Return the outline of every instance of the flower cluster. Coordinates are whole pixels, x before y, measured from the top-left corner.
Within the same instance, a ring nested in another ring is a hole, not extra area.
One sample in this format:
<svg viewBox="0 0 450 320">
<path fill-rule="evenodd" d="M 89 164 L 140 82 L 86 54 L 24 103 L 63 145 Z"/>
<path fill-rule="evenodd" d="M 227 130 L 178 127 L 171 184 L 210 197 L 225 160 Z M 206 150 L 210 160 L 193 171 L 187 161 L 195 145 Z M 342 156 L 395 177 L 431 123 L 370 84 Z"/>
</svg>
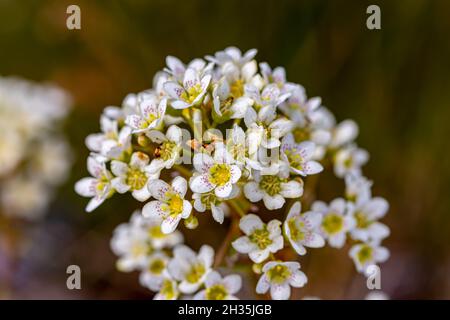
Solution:
<svg viewBox="0 0 450 320">
<path fill-rule="evenodd" d="M 136 270 L 140 272 L 140 284 L 156 292 L 155 299 L 173 300 L 182 297 L 189 297 L 195 299 L 222 300 L 236 299 L 234 295 L 241 287 L 241 277 L 237 275 L 228 275 L 222 278 L 218 272 L 213 270 L 214 249 L 207 245 L 203 245 L 197 253 L 183 244 L 183 237 L 180 231 L 165 233 L 162 230 L 161 224 L 157 221 L 143 217 L 139 210 L 131 216 L 130 222 L 119 225 L 116 229 L 111 242 L 112 251 L 120 257 L 117 263 L 117 268 L 122 271 L 127 272 Z"/>
<path fill-rule="evenodd" d="M 203 246 L 197 254 L 183 244 L 169 250 L 181 237 L 178 230 L 181 220 L 189 230 L 197 227 L 199 213 L 210 212 L 213 219 L 222 224 L 227 215 L 239 228 L 230 227 L 229 236 L 223 246 L 226 255 L 232 249 L 241 254 L 239 261 L 251 261 L 259 279 L 255 289 L 258 294 L 269 292 L 273 299 L 289 299 L 292 287 L 303 287 L 308 281 L 297 260 L 283 261 L 281 251 L 291 250 L 300 257 L 312 249 L 329 245 L 340 249 L 349 239 L 353 244 L 349 253 L 359 271 L 364 273 L 368 266 L 385 261 L 390 253 L 379 244 L 389 233 L 389 229 L 378 221 L 388 211 L 388 204 L 384 199 L 371 196 L 371 182 L 363 176 L 361 168 L 368 160 L 368 153 L 354 143 L 359 129 L 351 119 L 337 123 L 332 113 L 322 105 L 319 97 L 308 98 L 303 86 L 287 81 L 284 68 L 279 67 L 272 70 L 266 62 L 258 65 L 254 58 L 257 50 L 250 50 L 243 54 L 238 48 L 230 47 L 213 55 L 185 64 L 175 57 L 167 56 L 165 68 L 154 77 L 153 88 L 125 97 L 121 107 L 107 107 L 101 117 L 102 132 L 88 136 L 86 143 L 91 152 L 87 162 L 91 177 L 81 179 L 75 187 L 79 194 L 91 198 L 86 210 L 90 212 L 116 193 L 130 193 L 138 201 L 145 202 L 141 215 L 135 213 L 129 225 L 118 227 L 113 242 L 113 249 L 120 257 L 119 268 L 123 270 L 141 269 L 141 282 L 154 291 L 159 291 L 155 298 L 176 298 L 180 293 L 191 294 L 201 289 L 194 298 L 233 298 L 240 284 L 237 276 L 222 277 L 211 269 L 213 255 L 211 247 Z M 345 194 L 328 203 L 317 201 L 310 203 L 303 195 L 324 170 L 330 170 L 345 181 Z M 167 238 L 172 239 L 163 252 L 147 243 Z M 277 210 L 278 218 L 264 223 L 265 210 Z M 158 228 L 157 237 L 150 236 L 143 224 Z M 158 280 L 151 274 L 157 259 Z M 220 266 L 224 259 L 219 254 L 213 265 Z"/>
<path fill-rule="evenodd" d="M 62 137 L 60 124 L 69 112 L 70 100 L 67 94 L 60 89 L 49 85 L 42 85 L 15 78 L 0 77 L 0 210 L 6 215 L 30 219 L 38 218 L 42 213 L 50 200 L 54 189 L 66 179 L 70 165 L 70 151 L 67 143 Z"/>
</svg>

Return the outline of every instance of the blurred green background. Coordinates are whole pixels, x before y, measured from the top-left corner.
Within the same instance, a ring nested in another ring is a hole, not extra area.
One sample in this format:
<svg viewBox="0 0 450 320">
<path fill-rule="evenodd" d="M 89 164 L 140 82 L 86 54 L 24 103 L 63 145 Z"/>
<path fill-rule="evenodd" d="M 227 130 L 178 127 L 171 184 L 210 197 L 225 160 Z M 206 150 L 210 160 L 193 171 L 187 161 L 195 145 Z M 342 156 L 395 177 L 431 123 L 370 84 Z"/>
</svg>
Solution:
<svg viewBox="0 0 450 320">
<path fill-rule="evenodd" d="M 19 298 L 151 298 L 151 292 L 139 287 L 137 273 L 123 274 L 114 270 L 115 259 L 108 246 L 114 226 L 126 220 L 139 204 L 127 196 L 116 196 L 92 214 L 83 213 L 86 200 L 73 193 L 73 182 L 86 175 L 85 160 L 88 152 L 84 145 L 85 135 L 99 131 L 99 116 L 105 105 L 119 105 L 126 94 L 149 88 L 155 72 L 163 68 L 165 55 L 175 55 L 185 62 L 233 45 L 245 50 L 256 47 L 259 51 L 256 59 L 285 67 L 289 80 L 303 85 L 310 96 L 322 96 L 324 105 L 332 109 L 339 121 L 350 117 L 360 124 L 359 144 L 370 152 L 372 158 L 363 171 L 374 183 L 374 194 L 387 198 L 392 206 L 384 222 L 391 227 L 392 235 L 384 242 L 391 251 L 391 259 L 382 266 L 382 289 L 393 298 L 450 298 L 450 161 L 447 141 L 450 134 L 450 41 L 450 2 L 445 0 L 371 1 L 281 1 L 170 1 L 166 0 L 96 1 L 26 1 L 0 0 L 0 74 L 21 76 L 33 80 L 54 82 L 73 94 L 75 104 L 66 124 L 66 133 L 73 147 L 76 160 L 71 178 L 60 191 L 45 220 L 35 225 L 25 225 L 28 244 L 26 251 L 17 266 L 9 296 Z M 346 250 L 327 249 L 314 251 L 300 262 L 309 279 L 309 285 L 295 293 L 297 298 L 306 295 L 324 298 L 363 298 L 367 292 L 364 278 L 356 273 Z M 226 230 L 204 216 L 198 230 L 186 232 L 188 240 L 195 247 L 206 237 L 212 246 L 218 246 Z M 77 263 L 82 269 L 82 291 L 66 290 L 66 266 Z M 379 4 L 382 15 L 382 30 L 371 31 L 366 28 L 366 9 L 369 4 Z M 80 5 L 82 29 L 71 31 L 66 28 L 66 7 L 71 4 Z M 319 197 L 327 201 L 342 193 L 343 183 L 321 184 Z"/>
</svg>

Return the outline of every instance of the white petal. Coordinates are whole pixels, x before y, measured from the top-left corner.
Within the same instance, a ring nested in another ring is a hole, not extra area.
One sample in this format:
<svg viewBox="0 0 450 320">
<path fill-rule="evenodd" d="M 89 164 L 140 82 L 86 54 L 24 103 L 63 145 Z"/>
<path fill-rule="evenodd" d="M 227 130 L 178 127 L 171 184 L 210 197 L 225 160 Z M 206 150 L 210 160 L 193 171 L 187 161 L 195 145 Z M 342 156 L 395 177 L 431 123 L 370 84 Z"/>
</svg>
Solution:
<svg viewBox="0 0 450 320">
<path fill-rule="evenodd" d="M 249 253 L 249 257 L 252 261 L 256 263 L 260 263 L 267 259 L 269 256 L 269 250 L 265 249 L 266 250 L 256 250 Z"/>
<path fill-rule="evenodd" d="M 322 171 L 323 171 L 323 167 L 319 162 L 313 161 L 308 161 L 304 166 L 304 172 L 309 175 L 316 174 Z"/>
<path fill-rule="evenodd" d="M 291 218 L 295 216 L 296 216 L 300 215 L 301 211 L 301 202 L 298 201 L 294 203 L 290 209 L 288 214 L 286 218 L 286 221 Z"/>
<path fill-rule="evenodd" d="M 97 208 L 99 206 L 105 201 L 105 198 L 103 198 L 95 197 L 91 199 L 85 209 L 87 213 L 88 212 L 91 212 Z"/>
<path fill-rule="evenodd" d="M 280 225 L 281 227 L 281 223 L 279 220 L 275 219 L 273 220 L 272 220 L 267 224 L 267 228 L 271 237 L 277 236 L 281 234 L 281 230 Z"/>
<path fill-rule="evenodd" d="M 234 294 L 238 292 L 241 288 L 242 284 L 242 280 L 240 276 L 238 275 L 227 275 L 229 276 L 225 276 L 223 280 L 223 283 L 229 294 Z"/>
<path fill-rule="evenodd" d="M 244 191 L 245 197 L 251 201 L 252 202 L 256 202 L 260 201 L 263 197 L 264 195 L 263 191 L 260 190 L 259 187 L 258 183 L 254 182 L 248 182 L 244 187 Z"/>
<path fill-rule="evenodd" d="M 324 246 L 325 244 L 323 237 L 316 233 L 311 233 L 308 238 L 304 241 L 304 245 L 313 248 L 320 248 Z"/>
<path fill-rule="evenodd" d="M 233 248 L 238 252 L 243 254 L 247 254 L 252 251 L 258 248 L 257 247 L 253 242 L 251 242 L 247 236 L 243 236 L 241 237 L 240 237 L 234 241 L 232 243 Z"/>
<path fill-rule="evenodd" d="M 184 91 L 183 87 L 178 84 L 177 82 L 169 81 L 163 84 L 164 91 L 171 97 L 178 100 Z"/>
<path fill-rule="evenodd" d="M 281 285 L 276 284 L 272 284 L 270 291 L 272 299 L 275 300 L 285 300 L 289 299 L 291 291 L 289 284 L 286 283 Z"/>
<path fill-rule="evenodd" d="M 377 197 L 372 199 L 369 202 L 363 206 L 363 211 L 367 213 L 370 220 L 375 220 L 382 218 L 385 215 L 389 208 L 389 204 L 388 203 L 384 198 Z"/>
<path fill-rule="evenodd" d="M 100 178 L 103 173 L 105 169 L 104 164 L 99 162 L 92 157 L 88 157 L 87 162 L 87 168 L 89 172 L 93 177 Z"/>
<path fill-rule="evenodd" d="M 143 208 L 142 211 L 142 215 L 147 218 L 159 218 L 157 219 L 165 218 L 166 214 L 167 213 L 162 210 L 163 203 L 160 201 L 156 200 L 148 202 Z"/>
<path fill-rule="evenodd" d="M 150 193 L 155 199 L 163 201 L 166 197 L 166 193 L 171 190 L 171 186 L 164 181 L 159 179 L 158 180 L 154 180 L 150 183 L 148 184 L 148 188 Z"/>
<path fill-rule="evenodd" d="M 183 200 L 183 210 L 181 214 L 181 217 L 184 219 L 188 218 L 190 216 L 192 209 L 192 205 L 189 201 L 185 200 Z"/>
<path fill-rule="evenodd" d="M 215 164 L 214 159 L 210 156 L 206 154 L 202 153 L 196 153 L 193 158 L 193 165 L 196 170 L 201 173 L 207 172 L 209 169 L 211 167 Z"/>
<path fill-rule="evenodd" d="M 214 220 L 221 224 L 223 223 L 224 219 L 224 213 L 221 207 L 218 207 L 213 204 L 211 204 L 211 209 L 212 215 L 214 219 Z"/>
<path fill-rule="evenodd" d="M 329 243 L 331 247 L 338 248 L 342 248 L 345 243 L 346 237 L 345 233 L 339 233 L 339 234 L 331 236 L 329 239 Z"/>
<path fill-rule="evenodd" d="M 205 283 L 206 287 L 210 287 L 219 283 L 222 281 L 222 277 L 220 275 L 217 271 L 213 271 L 209 273 L 205 279 Z"/>
<path fill-rule="evenodd" d="M 174 179 L 171 184 L 173 189 L 174 189 L 183 199 L 185 195 L 187 190 L 187 181 L 183 177 L 179 176 L 175 178 Z"/>
<path fill-rule="evenodd" d="M 241 171 L 238 166 L 234 165 L 232 165 L 230 169 L 231 176 L 230 178 L 230 182 L 234 184 L 235 183 L 240 179 L 241 175 Z"/>
<path fill-rule="evenodd" d="M 256 288 L 256 293 L 260 294 L 264 294 L 265 293 L 269 290 L 270 286 L 270 283 L 266 275 L 264 274 L 263 274 L 258 281 Z"/>
<path fill-rule="evenodd" d="M 289 284 L 294 287 L 298 287 L 296 288 L 303 287 L 307 282 L 307 278 L 305 274 L 301 271 L 297 270 L 298 271 L 294 271 L 289 280 Z"/>
<path fill-rule="evenodd" d="M 132 193 L 132 196 L 137 200 L 141 202 L 148 200 L 151 196 L 146 184 L 146 186 L 138 190 L 134 190 Z"/>
<path fill-rule="evenodd" d="M 188 68 L 185 72 L 183 81 L 183 85 L 186 90 L 188 90 L 192 87 L 198 83 L 197 77 L 197 73 L 194 69 L 190 68 Z"/>
<path fill-rule="evenodd" d="M 253 214 L 248 214 L 246 215 L 240 219 L 239 226 L 242 231 L 247 235 L 250 235 L 254 230 L 261 229 L 265 226 L 264 225 L 262 221 L 257 215 Z"/>
<path fill-rule="evenodd" d="M 169 234 L 175 231 L 181 219 L 181 215 L 175 215 L 177 216 L 171 215 L 168 216 L 168 217 L 164 219 L 161 225 L 161 229 L 162 233 L 167 234 Z"/>
<path fill-rule="evenodd" d="M 179 290 L 183 293 L 187 294 L 191 294 L 198 290 L 199 286 L 200 288 L 201 283 L 191 283 L 186 281 L 182 281 L 179 286 Z"/>
<path fill-rule="evenodd" d="M 128 171 L 128 166 L 126 163 L 119 161 L 114 160 L 112 161 L 111 162 L 111 169 L 112 173 L 116 176 L 125 176 Z"/>
<path fill-rule="evenodd" d="M 211 267 L 213 263 L 214 257 L 214 252 L 213 248 L 208 245 L 204 245 L 199 249 L 198 259 L 202 261 L 207 268 Z"/>
<path fill-rule="evenodd" d="M 343 215 L 346 209 L 346 204 L 345 200 L 341 198 L 336 198 L 338 199 L 334 199 L 330 204 L 330 209 L 335 212 Z"/>
<path fill-rule="evenodd" d="M 276 210 L 282 208 L 285 202 L 285 199 L 280 195 L 271 196 L 267 194 L 264 194 L 263 199 L 264 204 L 268 210 Z"/>
<path fill-rule="evenodd" d="M 190 105 L 184 101 L 180 100 L 175 100 L 171 102 L 171 106 L 175 109 L 181 110 L 179 109 L 185 109 L 189 107 Z"/>
<path fill-rule="evenodd" d="M 93 178 L 84 178 L 80 180 L 75 184 L 75 191 L 80 195 L 84 197 L 92 197 L 96 195 L 96 191 L 97 179 Z"/>
<path fill-rule="evenodd" d="M 130 162 L 130 166 L 140 169 L 143 169 L 149 162 L 149 158 L 145 153 L 139 152 L 134 152 L 132 155 Z"/>
<path fill-rule="evenodd" d="M 303 185 L 299 182 L 295 180 L 293 180 L 286 183 L 282 183 L 281 186 L 282 190 L 280 192 L 281 196 L 287 198 L 298 198 L 302 196 L 303 192 Z"/>
<path fill-rule="evenodd" d="M 227 183 L 222 186 L 219 186 L 215 188 L 215 193 L 217 197 L 222 198 L 227 198 L 230 194 L 231 193 L 233 188 L 231 183 Z"/>
<path fill-rule="evenodd" d="M 190 179 L 189 184 L 192 191 L 196 193 L 205 193 L 210 191 L 214 189 L 214 185 L 211 184 L 208 179 L 208 174 L 200 174 L 202 175 L 195 176 Z"/>
<path fill-rule="evenodd" d="M 130 186 L 128 186 L 125 182 L 123 178 L 117 177 L 118 178 L 114 178 L 111 182 L 112 187 L 119 193 L 122 194 L 130 190 Z"/>
</svg>

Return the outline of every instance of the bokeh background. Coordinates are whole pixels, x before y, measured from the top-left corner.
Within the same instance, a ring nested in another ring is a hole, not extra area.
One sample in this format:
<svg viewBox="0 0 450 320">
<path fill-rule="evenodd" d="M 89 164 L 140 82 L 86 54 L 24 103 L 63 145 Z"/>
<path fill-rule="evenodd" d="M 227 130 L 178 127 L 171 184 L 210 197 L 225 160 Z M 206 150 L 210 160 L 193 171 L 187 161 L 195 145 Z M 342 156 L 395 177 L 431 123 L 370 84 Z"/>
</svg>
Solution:
<svg viewBox="0 0 450 320">
<path fill-rule="evenodd" d="M 392 235 L 384 243 L 391 251 L 391 259 L 382 266 L 382 288 L 392 299 L 450 299 L 450 161 L 447 141 L 450 134 L 450 41 L 450 2 L 445 0 L 373 1 L 244 1 L 240 0 L 208 1 L 131 0 L 127 1 L 26 1 L 0 0 L 0 74 L 56 83 L 70 92 L 74 99 L 74 107 L 64 128 L 76 156 L 70 179 L 59 191 L 45 218 L 38 223 L 15 221 L 12 227 L 20 231 L 24 246 L 12 265 L 6 256 L 0 256 L 2 293 L 6 298 L 124 298 L 151 299 L 151 292 L 139 286 L 137 273 L 125 274 L 114 270 L 115 259 L 108 246 L 114 226 L 125 221 L 139 204 L 128 196 L 116 196 L 90 215 L 84 212 L 85 200 L 73 192 L 73 182 L 86 175 L 85 160 L 88 152 L 84 145 L 85 135 L 99 131 L 98 119 L 102 110 L 106 105 L 119 105 L 126 94 L 149 88 L 154 74 L 163 67 L 166 54 L 174 55 L 186 62 L 232 45 L 245 49 L 258 48 L 257 60 L 286 67 L 289 80 L 304 85 L 310 96 L 322 96 L 324 104 L 334 112 L 340 121 L 350 117 L 360 124 L 359 145 L 370 151 L 371 159 L 363 172 L 374 181 L 374 194 L 388 198 L 391 208 L 384 222 L 391 227 Z M 341 250 L 327 248 L 318 250 L 301 259 L 302 267 L 309 277 L 309 285 L 295 292 L 295 297 L 316 296 L 326 298 L 362 299 L 368 292 L 364 278 L 356 272 L 345 248 Z M 226 231 L 205 215 L 198 230 L 187 232 L 188 242 L 197 247 L 204 239 L 217 248 Z M 82 268 L 82 290 L 69 291 L 66 287 L 66 266 L 76 264 Z M 366 9 L 369 4 L 379 4 L 382 14 L 382 30 L 371 31 L 366 28 Z M 71 31 L 66 28 L 66 9 L 69 4 L 80 5 L 82 29 Z M 343 192 L 342 182 L 329 180 L 319 185 L 319 197 L 327 201 Z M 250 287 L 243 294 L 252 297 Z"/>
</svg>

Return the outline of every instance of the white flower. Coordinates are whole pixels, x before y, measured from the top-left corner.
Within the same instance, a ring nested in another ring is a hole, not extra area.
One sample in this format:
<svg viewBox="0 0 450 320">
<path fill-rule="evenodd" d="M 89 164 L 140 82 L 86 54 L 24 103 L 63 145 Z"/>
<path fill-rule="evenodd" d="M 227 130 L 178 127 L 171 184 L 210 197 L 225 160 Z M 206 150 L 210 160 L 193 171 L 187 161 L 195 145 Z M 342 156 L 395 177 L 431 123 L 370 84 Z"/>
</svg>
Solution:
<svg viewBox="0 0 450 320">
<path fill-rule="evenodd" d="M 337 177 L 343 177 L 347 174 L 361 174 L 361 167 L 368 161 L 369 155 L 367 151 L 363 149 L 358 148 L 354 145 L 351 145 L 343 149 L 340 149 L 336 154 L 334 158 L 334 171 Z"/>
<path fill-rule="evenodd" d="M 172 167 L 180 157 L 180 152 L 182 149 L 182 132 L 180 128 L 175 125 L 171 125 L 168 129 L 165 135 L 159 131 L 154 130 L 147 133 L 147 135 L 153 142 L 161 144 L 160 145 L 155 153 L 156 158 L 152 160 L 150 164 L 146 170 L 150 173 L 158 173 L 164 168 L 168 169 Z"/>
<path fill-rule="evenodd" d="M 129 228 L 136 228 L 141 230 L 147 233 L 148 240 L 152 248 L 156 250 L 160 250 L 166 248 L 171 248 L 183 242 L 183 234 L 179 231 L 175 231 L 169 234 L 164 234 L 161 230 L 161 219 L 152 219 L 146 218 L 142 215 L 140 210 L 136 210 L 131 216 L 129 224 Z"/>
<path fill-rule="evenodd" d="M 346 232 L 350 231 L 355 226 L 355 220 L 349 211 L 349 207 L 345 200 L 340 198 L 337 198 L 328 205 L 321 201 L 314 202 L 312 206 L 312 211 L 322 213 L 322 220 L 320 228 L 320 231 L 323 237 L 327 239 L 330 246 L 337 248 L 341 248 L 344 244 L 346 239 Z"/>
<path fill-rule="evenodd" d="M 119 125 L 117 120 L 108 117 L 103 114 L 100 119 L 100 122 L 102 133 L 92 134 L 87 137 L 85 142 L 87 147 L 92 151 L 108 159 L 120 159 L 124 152 L 128 151 L 131 147 L 131 138 L 132 128 L 125 126 L 119 130 Z"/>
<path fill-rule="evenodd" d="M 320 213 L 311 211 L 301 214 L 301 202 L 295 202 L 288 214 L 284 223 L 284 230 L 286 235 L 295 251 L 301 255 L 307 254 L 305 247 L 319 248 L 324 246 L 325 242 L 321 235 L 316 232 L 321 223 L 322 218 Z"/>
<path fill-rule="evenodd" d="M 283 93 L 280 89 L 276 84 L 272 83 L 273 84 L 267 84 L 261 92 L 258 88 L 252 84 L 245 85 L 245 95 L 251 98 L 254 102 L 254 107 L 258 110 L 264 107 L 268 106 L 277 107 L 287 99 L 288 99 L 291 94 L 289 93 Z"/>
<path fill-rule="evenodd" d="M 214 158 L 204 153 L 198 153 L 194 155 L 193 164 L 197 172 L 190 180 L 190 187 L 193 192 L 198 193 L 206 193 L 214 190 L 216 196 L 222 198 L 229 197 L 233 190 L 233 185 L 236 184 L 241 176 L 241 171 L 238 166 L 234 164 L 234 159 L 228 152 L 222 143 L 216 143 L 215 147 Z"/>
<path fill-rule="evenodd" d="M 284 68 L 282 67 L 277 67 L 272 70 L 268 63 L 264 62 L 259 64 L 263 77 L 267 84 L 268 83 L 275 83 L 278 87 L 282 88 L 283 86 L 286 82 L 286 72 Z"/>
<path fill-rule="evenodd" d="M 353 213 L 356 221 L 356 225 L 350 232 L 352 238 L 356 240 L 360 240 L 364 242 L 371 240 L 381 240 L 387 237 L 390 233 L 389 227 L 377 221 L 386 215 L 389 205 L 385 199 L 379 197 L 375 197 L 364 202 L 361 202 L 354 205 Z"/>
<path fill-rule="evenodd" d="M 276 107 L 272 105 L 268 105 L 261 108 L 258 113 L 252 108 L 248 108 L 244 120 L 245 123 L 248 128 L 248 136 L 256 147 L 263 146 L 264 148 L 271 149 L 278 147 L 281 145 L 280 139 L 292 130 L 294 123 L 290 120 L 283 117 L 276 119 Z M 251 150 L 250 148 L 249 153 L 252 154 L 258 150 Z"/>
<path fill-rule="evenodd" d="M 345 120 L 340 123 L 333 129 L 332 134 L 332 138 L 330 144 L 330 148 L 338 148 L 349 143 L 353 142 L 357 136 L 359 132 L 358 125 L 352 120 Z"/>
<path fill-rule="evenodd" d="M 229 47 L 224 50 L 216 52 L 214 56 L 205 56 L 206 60 L 216 63 L 218 65 L 222 65 L 228 62 L 232 62 L 234 64 L 238 66 L 242 66 L 248 62 L 253 59 L 257 52 L 257 49 L 249 49 L 243 56 L 239 49 L 235 47 Z"/>
<path fill-rule="evenodd" d="M 159 291 L 154 297 L 154 300 L 175 300 L 179 297 L 180 293 L 178 289 L 178 285 L 176 281 L 175 281 L 168 275 L 166 275 L 163 279 L 160 286 Z"/>
<path fill-rule="evenodd" d="M 316 161 L 310 160 L 313 156 L 315 148 L 315 144 L 310 141 L 305 141 L 299 144 L 295 144 L 294 138 L 292 134 L 288 134 L 283 138 L 281 146 L 281 156 L 287 165 L 287 169 L 296 174 L 304 176 L 309 175 L 316 174 L 322 171 L 323 169 L 322 165 Z"/>
<path fill-rule="evenodd" d="M 389 250 L 381 246 L 375 242 L 369 243 L 363 243 L 352 246 L 349 252 L 349 255 L 353 260 L 358 271 L 364 274 L 369 266 L 384 262 L 389 258 Z"/>
<path fill-rule="evenodd" d="M 184 245 L 179 245 L 173 250 L 174 258 L 169 262 L 168 269 L 170 274 L 175 280 L 182 281 L 179 285 L 179 289 L 182 293 L 189 294 L 193 293 L 199 289 L 199 288 L 204 282 L 211 269 L 214 257 L 214 251 L 209 245 L 203 245 L 200 249 L 198 255 L 190 248 Z"/>
<path fill-rule="evenodd" d="M 115 228 L 111 243 L 111 249 L 119 258 L 116 265 L 119 270 L 125 272 L 129 272 L 135 270 L 140 270 L 145 267 L 149 255 L 152 249 L 149 242 L 149 235 L 144 229 L 138 228 L 128 223 L 124 223 Z"/>
<path fill-rule="evenodd" d="M 303 192 L 303 180 L 290 180 L 287 178 L 280 177 L 279 175 L 262 175 L 256 170 L 253 175 L 254 180 L 247 183 L 244 187 L 244 193 L 246 198 L 252 202 L 256 202 L 263 200 L 265 207 L 270 210 L 280 209 L 285 204 L 285 198 L 298 198 L 302 196 Z"/>
<path fill-rule="evenodd" d="M 177 177 L 173 180 L 171 186 L 162 180 L 154 180 L 148 187 L 151 195 L 158 200 L 151 201 L 144 206 L 142 213 L 144 217 L 162 220 L 161 227 L 162 232 L 166 234 L 173 232 L 177 227 L 180 220 L 188 218 L 192 210 L 192 206 L 190 202 L 184 199 L 187 189 L 187 181 L 182 177 Z"/>
<path fill-rule="evenodd" d="M 239 225 L 240 229 L 244 232 L 245 236 L 240 237 L 232 243 L 233 248 L 240 253 L 248 254 L 251 260 L 256 263 L 261 263 L 269 257 L 270 253 L 274 253 L 283 248 L 283 237 L 281 233 L 281 227 L 280 229 L 281 222 L 275 219 L 269 222 L 267 225 L 263 223 L 259 217 L 253 214 L 248 214 L 241 218 Z"/>
<path fill-rule="evenodd" d="M 371 194 L 372 181 L 369 180 L 365 177 L 361 175 L 357 174 L 347 174 L 345 177 L 345 192 L 346 198 L 350 201 L 354 202 L 357 204 L 364 203 L 372 197 Z"/>
<path fill-rule="evenodd" d="M 260 278 L 257 284 L 256 291 L 259 294 L 264 294 L 270 289 L 271 298 L 275 300 L 285 300 L 289 299 L 291 292 L 291 287 L 303 287 L 307 282 L 307 277 L 300 269 L 300 264 L 297 262 L 280 262 L 270 261 L 263 266 L 263 274 Z"/>
<path fill-rule="evenodd" d="M 200 79 L 198 71 L 191 68 L 188 68 L 185 72 L 183 80 L 183 86 L 176 82 L 170 81 L 164 83 L 164 89 L 171 98 L 174 99 L 171 103 L 171 106 L 175 109 L 183 109 L 200 104 L 203 100 L 209 86 L 211 79 L 211 75 L 205 75 Z"/>
<path fill-rule="evenodd" d="M 239 119 L 244 118 L 248 108 L 253 104 L 253 100 L 251 98 L 244 96 L 239 96 L 240 94 L 231 90 L 236 90 L 236 88 L 230 86 L 229 82 L 224 78 L 223 78 L 214 86 L 213 91 L 213 100 L 214 110 L 216 114 L 220 117 L 224 117 L 225 120 L 230 119 Z"/>
<path fill-rule="evenodd" d="M 321 97 L 316 97 L 308 99 L 305 92 L 305 89 L 301 86 L 297 84 L 292 84 L 290 83 L 285 85 L 284 90 L 290 94 L 287 100 L 279 106 L 280 110 L 296 123 L 299 124 L 305 125 L 307 120 L 310 120 L 312 114 L 320 107 L 321 103 Z"/>
<path fill-rule="evenodd" d="M 91 212 L 104 202 L 113 192 L 111 184 L 112 175 L 106 168 L 105 163 L 98 161 L 95 157 L 90 156 L 87 161 L 87 166 L 88 170 L 92 177 L 84 178 L 78 181 L 75 185 L 75 191 L 82 196 L 87 197 L 92 197 L 87 206 L 86 209 L 87 212 Z"/>
<path fill-rule="evenodd" d="M 222 278 L 220 274 L 215 271 L 211 271 L 208 275 L 205 280 L 205 289 L 197 293 L 193 298 L 195 300 L 236 300 L 239 299 L 233 295 L 240 290 L 242 284 L 242 278 L 238 275 L 229 275 Z"/>
<path fill-rule="evenodd" d="M 158 291 L 161 287 L 164 281 L 166 269 L 169 261 L 169 257 L 165 253 L 161 251 L 157 251 L 148 256 L 145 267 L 140 274 L 139 280 L 141 285 L 148 288 L 153 291 Z"/>
<path fill-rule="evenodd" d="M 173 56 L 167 56 L 166 59 L 167 68 L 163 70 L 174 77 L 177 82 L 182 82 L 186 69 L 193 69 L 197 71 L 197 72 L 201 72 L 205 67 L 206 63 L 203 59 L 194 59 L 186 66 L 177 58 Z"/>
<path fill-rule="evenodd" d="M 138 113 L 127 116 L 125 123 L 131 127 L 135 133 L 147 131 L 151 129 L 156 128 L 162 121 L 165 114 L 167 103 L 167 99 L 163 99 L 159 102 L 157 97 L 153 95 L 147 95 L 143 100 L 139 102 L 138 107 Z"/>
<path fill-rule="evenodd" d="M 150 196 L 150 193 L 147 186 L 151 181 L 159 178 L 159 173 L 154 174 L 150 174 L 146 171 L 149 161 L 149 157 L 144 153 L 140 152 L 136 152 L 132 154 L 129 164 L 120 161 L 114 160 L 111 163 L 111 171 L 116 176 L 112 181 L 112 185 L 117 192 L 122 193 L 129 191 L 131 191 L 134 198 L 142 202 L 147 200 Z"/>
<path fill-rule="evenodd" d="M 206 210 L 210 210 L 215 221 L 221 224 L 223 223 L 226 210 L 228 209 L 225 203 L 222 203 L 225 199 L 217 197 L 214 192 L 202 193 L 204 194 L 196 193 L 192 194 L 192 199 L 194 199 L 194 207 L 197 212 L 205 212 Z"/>
</svg>

